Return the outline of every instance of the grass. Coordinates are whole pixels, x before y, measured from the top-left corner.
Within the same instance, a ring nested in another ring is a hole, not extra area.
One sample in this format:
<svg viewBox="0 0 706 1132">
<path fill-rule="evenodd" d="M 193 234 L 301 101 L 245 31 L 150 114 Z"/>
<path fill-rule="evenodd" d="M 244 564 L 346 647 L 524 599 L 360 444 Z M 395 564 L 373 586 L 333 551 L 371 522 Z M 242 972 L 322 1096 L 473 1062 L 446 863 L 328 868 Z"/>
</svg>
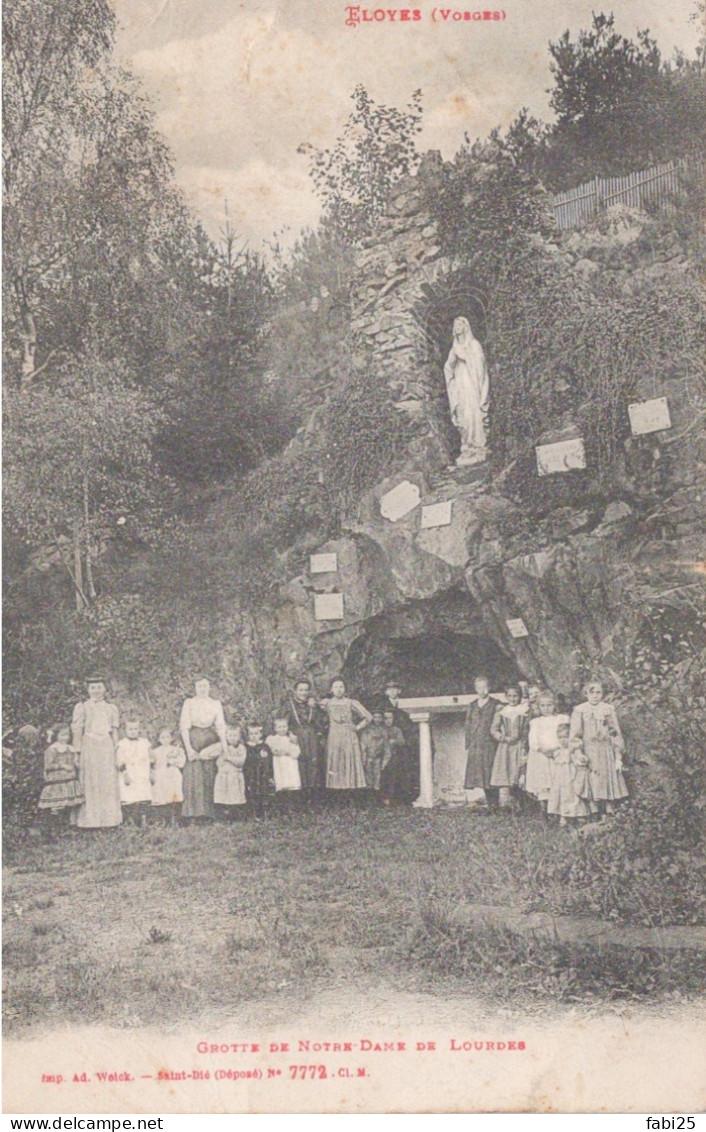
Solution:
<svg viewBox="0 0 706 1132">
<path fill-rule="evenodd" d="M 436 907 L 430 906 L 422 917 L 423 923 L 412 944 L 411 953 L 432 975 L 441 973 L 462 978 L 483 978 L 487 990 L 508 1002 L 531 999 L 573 1002 L 650 999 L 703 993 L 706 988 L 703 951 L 686 948 L 672 951 L 656 947 L 629 947 L 598 941 L 594 943 L 555 939 L 518 932 L 506 926 L 461 924 Z"/>
<path fill-rule="evenodd" d="M 279 815 L 258 825 L 131 829 L 67 834 L 50 848 L 31 842 L 11 856 L 5 868 L 4 943 L 6 1029 L 10 1034 L 69 1021 L 136 1028 L 157 1017 L 166 1027 L 197 1019 L 228 1020 L 244 1001 L 291 996 L 301 1000 L 324 988 L 367 988 L 379 981 L 401 990 L 447 993 L 467 992 L 470 972 L 475 991 L 505 1001 L 517 993 L 545 1001 L 595 995 L 612 998 L 622 986 L 637 987 L 623 968 L 630 951 L 610 956 L 530 947 L 523 937 L 472 938 L 471 928 L 459 929 L 453 912 L 467 903 L 503 905 L 520 911 L 536 906 L 538 872 L 544 907 L 556 910 L 563 895 L 546 883 L 547 863 L 568 864 L 576 852 L 576 841 L 565 832 L 531 819 L 497 819 L 458 812 L 339 808 Z M 698 990 L 690 967 L 666 972 L 664 956 L 640 957 L 640 979 L 651 994 Z"/>
<path fill-rule="evenodd" d="M 153 925 L 147 934 L 146 941 L 148 944 L 157 945 L 171 942 L 172 938 L 172 933 L 161 929 Z"/>
</svg>

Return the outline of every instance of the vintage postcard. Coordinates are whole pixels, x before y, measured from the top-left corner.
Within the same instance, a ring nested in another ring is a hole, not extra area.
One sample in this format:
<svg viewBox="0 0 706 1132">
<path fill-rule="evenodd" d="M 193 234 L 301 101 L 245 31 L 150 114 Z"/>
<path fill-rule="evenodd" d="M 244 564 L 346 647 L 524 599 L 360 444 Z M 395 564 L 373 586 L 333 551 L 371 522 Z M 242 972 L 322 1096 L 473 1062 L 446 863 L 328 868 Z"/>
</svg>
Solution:
<svg viewBox="0 0 706 1132">
<path fill-rule="evenodd" d="M 349 4 L 335 0 L 5 0 L 3 16 L 4 372 L 4 599 L 3 808 L 4 1111 L 12 1114 L 482 1113 L 696 1113 L 706 1105 L 704 762 L 706 743 L 703 436 L 706 417 L 704 179 L 706 52 L 703 3 L 693 0 L 518 0 Z"/>
</svg>

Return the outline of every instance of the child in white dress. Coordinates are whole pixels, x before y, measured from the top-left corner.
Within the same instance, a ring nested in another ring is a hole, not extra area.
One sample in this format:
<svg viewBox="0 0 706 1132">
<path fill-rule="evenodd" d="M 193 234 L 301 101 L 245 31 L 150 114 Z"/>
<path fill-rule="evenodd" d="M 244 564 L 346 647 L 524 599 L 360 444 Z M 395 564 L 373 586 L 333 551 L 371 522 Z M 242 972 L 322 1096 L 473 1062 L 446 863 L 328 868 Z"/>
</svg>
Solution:
<svg viewBox="0 0 706 1132">
<path fill-rule="evenodd" d="M 182 747 L 173 743 L 173 736 L 170 728 L 162 728 L 158 735 L 158 745 L 152 749 L 150 756 L 152 792 L 152 810 L 154 815 L 173 825 L 177 823 L 183 796 L 182 776 L 181 769 L 185 766 L 186 756 Z"/>
<path fill-rule="evenodd" d="M 273 768 L 275 789 L 277 793 L 301 790 L 301 781 L 298 763 L 301 752 L 298 743 L 294 734 L 289 732 L 288 717 L 282 717 L 274 719 L 274 733 L 267 737 L 266 743 L 273 756 Z"/>
<path fill-rule="evenodd" d="M 589 816 L 589 805 L 578 795 L 578 777 L 580 773 L 580 759 L 577 751 L 571 749 L 569 740 L 570 728 L 568 717 L 564 722 L 560 722 L 557 727 L 557 747 L 550 755 L 550 773 L 551 781 L 548 802 L 548 814 L 559 816 L 559 824 L 563 826 L 579 824 L 579 819 Z"/>
<path fill-rule="evenodd" d="M 559 724 L 568 722 L 568 716 L 556 715 L 554 695 L 546 690 L 540 693 L 537 702 L 538 715 L 529 722 L 529 746 L 525 785 L 526 792 L 538 800 L 541 809 L 546 815 L 551 787 L 551 756 L 558 746 L 557 731 Z"/>
<path fill-rule="evenodd" d="M 245 812 L 244 808 L 246 803 L 245 782 L 243 771 L 247 754 L 245 745 L 242 740 L 242 730 L 240 726 L 234 725 L 226 728 L 227 753 L 221 753 L 217 759 L 217 772 L 214 787 L 214 803 L 217 808 L 217 816 L 219 820 L 232 821 Z"/>
<path fill-rule="evenodd" d="M 121 804 L 124 820 L 134 825 L 145 826 L 152 799 L 152 790 L 150 778 L 150 745 L 147 739 L 139 736 L 140 726 L 139 720 L 133 719 L 126 722 L 126 736 L 118 742 L 116 749 L 116 763 L 118 768 Z"/>
</svg>

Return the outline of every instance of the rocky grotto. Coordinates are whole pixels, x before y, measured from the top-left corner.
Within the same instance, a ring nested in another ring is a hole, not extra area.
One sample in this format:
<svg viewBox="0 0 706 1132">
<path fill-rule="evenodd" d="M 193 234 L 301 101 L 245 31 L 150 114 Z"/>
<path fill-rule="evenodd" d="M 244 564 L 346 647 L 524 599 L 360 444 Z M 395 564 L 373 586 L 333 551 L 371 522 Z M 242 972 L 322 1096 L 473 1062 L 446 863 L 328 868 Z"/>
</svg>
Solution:
<svg viewBox="0 0 706 1132">
<path fill-rule="evenodd" d="M 321 689 L 340 671 L 361 694 L 375 690 L 389 670 L 397 672 L 407 695 L 469 692 L 472 673 L 486 670 L 495 686 L 518 675 L 570 694 L 589 667 L 616 672 L 653 604 L 698 582 L 698 519 L 703 510 L 696 484 L 699 467 L 699 430 L 695 426 L 689 374 L 667 373 L 661 381 L 647 375 L 637 399 L 667 398 L 671 427 L 627 440 L 614 497 L 595 506 L 561 506 L 531 531 L 523 521 L 522 506 L 504 496 L 502 478 L 476 469 L 448 470 L 455 455 L 443 385 L 443 336 L 460 301 L 472 306 L 472 295 L 454 293 L 454 264 L 439 251 L 435 226 L 424 209 L 424 190 L 436 166 L 432 155 L 417 176 L 398 186 L 381 236 L 359 252 L 351 332 L 383 381 L 388 382 L 409 437 L 405 455 L 393 472 L 364 494 L 337 538 L 307 547 L 315 555 L 335 555 L 335 571 L 312 572 L 308 567 L 282 580 L 275 600 L 244 619 L 242 639 L 252 669 L 269 672 L 270 687 L 307 671 Z M 618 207 L 582 231 L 558 237 L 553 250 L 580 279 L 608 271 L 623 288 L 637 287 L 641 279 L 686 271 L 686 257 L 677 240 L 644 254 L 639 241 L 648 217 Z M 633 501 L 647 487 L 657 468 L 666 505 L 655 502 L 652 515 L 638 514 Z M 326 594 L 342 594 L 342 607 L 330 619 L 317 599 Z M 303 428 L 291 448 L 306 445 L 312 431 Z M 293 557 L 283 552 L 282 573 Z"/>
</svg>

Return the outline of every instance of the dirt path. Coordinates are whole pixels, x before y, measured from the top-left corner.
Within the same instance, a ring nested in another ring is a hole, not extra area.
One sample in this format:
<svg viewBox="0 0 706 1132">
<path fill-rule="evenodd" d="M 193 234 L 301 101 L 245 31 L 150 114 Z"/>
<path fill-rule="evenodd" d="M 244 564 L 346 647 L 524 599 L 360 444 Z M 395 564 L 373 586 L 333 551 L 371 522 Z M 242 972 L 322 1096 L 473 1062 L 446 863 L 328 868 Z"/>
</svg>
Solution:
<svg viewBox="0 0 706 1132">
<path fill-rule="evenodd" d="M 551 1014 L 489 1009 L 474 997 L 434 996 L 370 987 L 333 989 L 298 1003 L 290 998 L 245 1005 L 228 1025 L 181 1028 L 166 1032 L 153 1028 L 123 1031 L 98 1027 L 71 1028 L 4 1044 L 5 1110 L 11 1112 L 95 1113 L 481 1111 L 590 1112 L 609 1111 L 702 1111 L 706 1102 L 703 1068 L 706 1052 L 706 1019 L 703 1004 L 675 1005 L 662 1014 L 645 1006 L 591 1012 L 584 1009 L 558 1009 Z M 100 1072 L 128 1074 L 133 1080 L 99 1082 Z M 61 1084 L 42 1082 L 42 1074 L 64 1078 Z M 208 1054 L 199 1043 L 228 1048 Z"/>
</svg>

